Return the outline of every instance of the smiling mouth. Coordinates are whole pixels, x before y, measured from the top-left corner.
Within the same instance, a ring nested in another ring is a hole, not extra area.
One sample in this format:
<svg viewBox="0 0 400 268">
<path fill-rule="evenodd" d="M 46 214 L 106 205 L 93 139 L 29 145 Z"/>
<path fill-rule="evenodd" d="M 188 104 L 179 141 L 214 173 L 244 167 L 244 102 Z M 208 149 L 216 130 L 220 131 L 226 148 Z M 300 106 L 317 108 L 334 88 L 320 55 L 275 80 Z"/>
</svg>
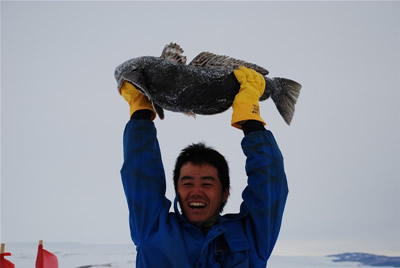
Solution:
<svg viewBox="0 0 400 268">
<path fill-rule="evenodd" d="M 190 208 L 195 209 L 201 209 L 206 207 L 206 204 L 201 202 L 190 202 L 189 205 Z"/>
</svg>

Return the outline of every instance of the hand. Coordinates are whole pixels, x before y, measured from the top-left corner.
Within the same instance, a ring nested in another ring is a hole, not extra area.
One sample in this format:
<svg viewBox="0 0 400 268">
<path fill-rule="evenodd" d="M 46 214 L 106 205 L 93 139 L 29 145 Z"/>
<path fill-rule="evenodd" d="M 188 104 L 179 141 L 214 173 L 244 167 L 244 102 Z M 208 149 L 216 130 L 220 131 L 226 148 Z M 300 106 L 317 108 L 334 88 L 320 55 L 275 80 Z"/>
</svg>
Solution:
<svg viewBox="0 0 400 268">
<path fill-rule="evenodd" d="M 156 116 L 156 113 L 149 99 L 144 95 L 133 85 L 130 82 L 124 81 L 120 89 L 120 93 L 127 102 L 129 103 L 130 107 L 130 117 L 135 112 L 139 110 L 151 110 L 153 113 L 151 120 L 154 120 Z"/>
<path fill-rule="evenodd" d="M 241 65 L 238 69 L 234 70 L 234 74 L 240 85 L 239 91 L 235 97 L 232 107 L 233 111 L 231 125 L 237 128 L 242 129 L 242 123 L 248 120 L 256 120 L 262 122 L 265 126 L 265 123 L 260 116 L 259 99 L 264 92 L 265 88 L 265 80 L 263 76 L 255 71 L 247 68 Z"/>
</svg>

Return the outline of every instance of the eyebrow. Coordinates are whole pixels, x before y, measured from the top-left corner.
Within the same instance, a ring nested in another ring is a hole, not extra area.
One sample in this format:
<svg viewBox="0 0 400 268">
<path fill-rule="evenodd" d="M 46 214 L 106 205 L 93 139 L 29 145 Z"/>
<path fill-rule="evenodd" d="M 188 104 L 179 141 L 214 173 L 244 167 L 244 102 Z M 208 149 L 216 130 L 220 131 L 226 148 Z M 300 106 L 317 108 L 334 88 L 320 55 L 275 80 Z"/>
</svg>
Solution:
<svg viewBox="0 0 400 268">
<path fill-rule="evenodd" d="M 214 177 L 210 176 L 206 176 L 199 178 L 202 180 L 216 181 L 216 179 Z M 188 176 L 184 176 L 179 179 L 181 181 L 190 180 L 194 179 L 194 177 Z"/>
</svg>

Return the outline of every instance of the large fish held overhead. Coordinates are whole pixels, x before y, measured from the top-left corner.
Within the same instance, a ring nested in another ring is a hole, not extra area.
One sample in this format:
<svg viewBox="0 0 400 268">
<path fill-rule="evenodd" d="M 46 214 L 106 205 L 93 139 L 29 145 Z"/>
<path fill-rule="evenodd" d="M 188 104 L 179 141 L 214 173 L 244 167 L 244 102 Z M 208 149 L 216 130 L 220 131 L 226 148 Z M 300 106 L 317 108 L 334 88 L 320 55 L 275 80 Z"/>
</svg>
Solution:
<svg viewBox="0 0 400 268">
<path fill-rule="evenodd" d="M 235 97 L 239 90 L 240 85 L 232 71 L 240 66 L 253 69 L 264 76 L 266 83 L 265 90 L 259 101 L 271 98 L 285 121 L 289 126 L 293 116 L 296 102 L 302 85 L 292 80 L 284 78 L 271 78 L 265 77 L 269 72 L 264 68 L 251 63 L 225 56 L 216 55 L 209 52 L 202 52 L 186 66 L 186 57 L 182 55 L 183 51 L 180 46 L 174 43 L 166 45 L 160 57 L 145 56 L 131 59 L 119 65 L 115 71 L 115 76 L 119 89 L 124 81 L 128 81 L 149 98 L 160 118 L 164 118 L 163 109 L 188 114 L 212 115 L 226 111 L 232 104 Z"/>
</svg>

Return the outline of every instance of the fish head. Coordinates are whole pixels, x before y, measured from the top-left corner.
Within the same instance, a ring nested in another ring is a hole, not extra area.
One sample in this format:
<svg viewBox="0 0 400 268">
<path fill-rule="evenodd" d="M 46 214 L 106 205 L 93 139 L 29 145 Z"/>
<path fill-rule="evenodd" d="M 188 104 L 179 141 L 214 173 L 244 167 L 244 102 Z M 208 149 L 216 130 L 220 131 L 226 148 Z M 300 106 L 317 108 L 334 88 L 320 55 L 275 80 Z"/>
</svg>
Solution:
<svg viewBox="0 0 400 268">
<path fill-rule="evenodd" d="M 143 75 L 144 63 L 143 56 L 138 58 L 134 58 L 124 62 L 118 66 L 115 70 L 114 75 L 116 80 L 118 84 L 118 88 L 121 88 L 123 81 L 127 81 L 134 85 L 139 91 L 146 95 L 148 91 L 146 85 L 145 80 Z"/>
<path fill-rule="evenodd" d="M 157 114 L 159 115 L 160 119 L 164 119 L 164 113 L 162 108 L 155 103 L 151 96 L 151 93 L 148 86 L 146 81 L 145 70 L 151 65 L 155 58 L 156 57 L 140 57 L 138 58 L 134 58 L 127 61 L 119 65 L 115 70 L 114 76 L 117 81 L 118 85 L 118 89 L 120 89 L 124 81 L 130 82 L 133 85 L 143 94 L 148 97 L 152 104 Z"/>
</svg>

